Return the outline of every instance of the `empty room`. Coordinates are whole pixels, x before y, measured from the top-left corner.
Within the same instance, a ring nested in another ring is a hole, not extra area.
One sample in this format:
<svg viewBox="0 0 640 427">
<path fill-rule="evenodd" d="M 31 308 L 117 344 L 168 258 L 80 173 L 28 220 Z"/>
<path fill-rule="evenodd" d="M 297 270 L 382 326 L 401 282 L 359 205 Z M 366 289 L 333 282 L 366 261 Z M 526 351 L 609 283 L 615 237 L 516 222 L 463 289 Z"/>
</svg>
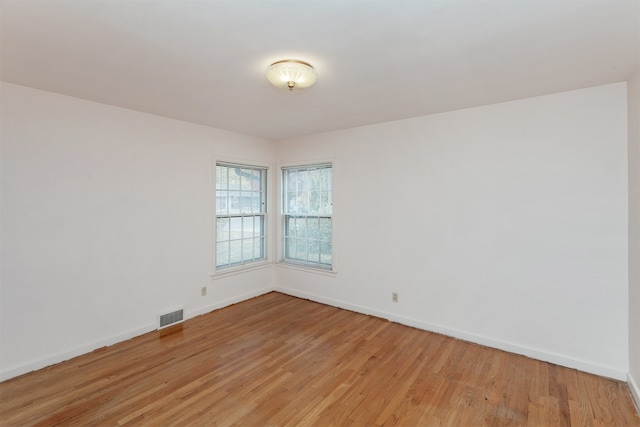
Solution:
<svg viewBox="0 0 640 427">
<path fill-rule="evenodd" d="M 640 0 L 577 1 L 390 1 L 0 0 L 0 425 L 286 426 L 310 425 L 495 426 L 640 426 Z"/>
</svg>

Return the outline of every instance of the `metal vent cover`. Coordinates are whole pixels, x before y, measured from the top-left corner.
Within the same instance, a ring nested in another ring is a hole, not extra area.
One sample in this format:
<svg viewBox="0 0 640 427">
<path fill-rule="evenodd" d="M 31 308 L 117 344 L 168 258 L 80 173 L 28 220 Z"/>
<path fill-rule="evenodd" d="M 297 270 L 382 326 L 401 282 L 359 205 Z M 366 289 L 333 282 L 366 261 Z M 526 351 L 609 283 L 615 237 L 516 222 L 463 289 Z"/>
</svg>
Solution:
<svg viewBox="0 0 640 427">
<path fill-rule="evenodd" d="M 158 314 L 158 330 L 162 329 L 175 324 L 180 323 L 184 321 L 184 309 L 180 308 L 173 311 L 161 314 Z"/>
</svg>

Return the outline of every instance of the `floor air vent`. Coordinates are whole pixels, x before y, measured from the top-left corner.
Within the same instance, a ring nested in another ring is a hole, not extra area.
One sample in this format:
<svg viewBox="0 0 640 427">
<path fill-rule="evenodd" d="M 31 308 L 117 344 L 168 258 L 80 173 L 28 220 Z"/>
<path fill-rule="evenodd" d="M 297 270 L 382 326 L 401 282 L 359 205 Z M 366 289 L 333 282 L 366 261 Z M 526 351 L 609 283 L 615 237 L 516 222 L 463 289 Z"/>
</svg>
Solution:
<svg viewBox="0 0 640 427">
<path fill-rule="evenodd" d="M 180 323 L 184 322 L 184 309 L 180 308 L 170 312 L 162 314 L 158 314 L 158 330 Z"/>
</svg>

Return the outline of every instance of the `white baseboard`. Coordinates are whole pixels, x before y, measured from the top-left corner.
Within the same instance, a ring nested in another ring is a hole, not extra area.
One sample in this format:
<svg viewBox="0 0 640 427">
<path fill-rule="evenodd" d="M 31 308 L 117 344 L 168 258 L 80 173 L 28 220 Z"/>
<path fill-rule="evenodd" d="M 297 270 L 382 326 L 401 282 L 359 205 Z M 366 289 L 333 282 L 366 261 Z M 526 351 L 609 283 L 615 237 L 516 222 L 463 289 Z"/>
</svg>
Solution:
<svg viewBox="0 0 640 427">
<path fill-rule="evenodd" d="M 71 349 L 71 350 L 59 353 L 40 359 L 27 362 L 15 367 L 4 370 L 0 372 L 0 381 L 4 381 L 24 374 L 56 364 L 73 358 L 93 351 L 100 348 L 118 343 L 157 329 L 155 323 L 145 326 L 106 338 L 92 342 L 88 344 Z"/>
<path fill-rule="evenodd" d="M 188 319 L 274 291 L 348 310 L 387 319 L 394 322 L 421 329 L 434 332 L 521 355 L 605 377 L 627 382 L 636 404 L 640 407 L 640 389 L 636 380 L 629 373 L 569 357 L 494 339 L 398 315 L 377 310 L 291 289 L 269 287 L 247 293 L 224 300 L 208 306 L 189 311 L 186 315 Z M 0 372 L 0 381 L 2 381 L 85 354 L 105 346 L 109 346 L 157 329 L 153 324 L 110 337 L 41 359 L 28 362 L 12 368 L 6 369 Z"/>
<path fill-rule="evenodd" d="M 387 319 L 393 322 L 445 335 L 497 349 L 529 357 L 535 359 L 613 379 L 627 381 L 627 372 L 591 363 L 587 361 L 579 360 L 571 357 L 490 338 L 485 336 L 471 333 L 395 314 L 372 309 L 296 290 L 276 287 L 276 291 L 293 296 L 364 314 Z"/>
<path fill-rule="evenodd" d="M 113 345 L 118 343 L 155 330 L 157 325 L 151 324 L 145 326 L 90 343 L 73 349 L 40 359 L 27 362 L 0 372 L 0 382 L 40 369 L 62 362 L 93 351 L 103 347 Z M 219 309 L 273 291 L 273 288 L 269 287 L 224 300 L 211 305 L 186 312 L 185 318 L 187 319 Z"/>
<path fill-rule="evenodd" d="M 627 384 L 629 388 L 637 410 L 640 414 L 640 383 L 629 373 L 627 377 Z"/>
</svg>

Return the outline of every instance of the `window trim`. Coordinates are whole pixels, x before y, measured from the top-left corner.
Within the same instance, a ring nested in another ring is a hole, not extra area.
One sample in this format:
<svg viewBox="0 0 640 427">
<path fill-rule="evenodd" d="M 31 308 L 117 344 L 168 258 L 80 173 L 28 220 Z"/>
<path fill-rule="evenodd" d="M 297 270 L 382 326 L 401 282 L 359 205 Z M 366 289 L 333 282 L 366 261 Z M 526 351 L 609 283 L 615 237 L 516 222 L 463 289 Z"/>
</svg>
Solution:
<svg viewBox="0 0 640 427">
<path fill-rule="evenodd" d="M 278 265 L 293 269 L 311 272 L 323 275 L 334 276 L 337 274 L 336 237 L 336 191 L 335 187 L 336 175 L 336 164 L 335 160 L 321 160 L 317 161 L 302 161 L 282 162 L 278 165 L 279 203 L 278 240 Z M 317 264 L 285 258 L 286 243 L 285 245 L 286 229 L 285 225 L 287 216 L 296 216 L 299 214 L 286 214 L 284 205 L 286 197 L 284 193 L 285 189 L 284 173 L 285 169 L 299 169 L 323 167 L 327 166 L 331 167 L 332 214 L 328 215 L 317 215 L 317 217 L 331 217 L 331 250 L 332 258 L 331 265 L 327 266 L 319 263 Z"/>
<path fill-rule="evenodd" d="M 271 179 L 271 165 L 264 162 L 249 160 L 226 160 L 213 158 L 212 187 L 212 233 L 212 246 L 211 261 L 212 271 L 210 274 L 213 280 L 219 278 L 243 272 L 261 269 L 267 267 L 272 263 L 270 245 L 271 227 L 270 212 L 272 188 Z M 264 178 L 263 189 L 264 195 L 263 199 L 265 207 L 264 211 L 259 214 L 263 217 L 264 253 L 264 257 L 244 262 L 222 266 L 217 266 L 217 220 L 218 216 L 217 211 L 217 175 L 216 170 L 218 165 L 227 166 L 236 166 L 242 168 L 264 170 Z"/>
</svg>

